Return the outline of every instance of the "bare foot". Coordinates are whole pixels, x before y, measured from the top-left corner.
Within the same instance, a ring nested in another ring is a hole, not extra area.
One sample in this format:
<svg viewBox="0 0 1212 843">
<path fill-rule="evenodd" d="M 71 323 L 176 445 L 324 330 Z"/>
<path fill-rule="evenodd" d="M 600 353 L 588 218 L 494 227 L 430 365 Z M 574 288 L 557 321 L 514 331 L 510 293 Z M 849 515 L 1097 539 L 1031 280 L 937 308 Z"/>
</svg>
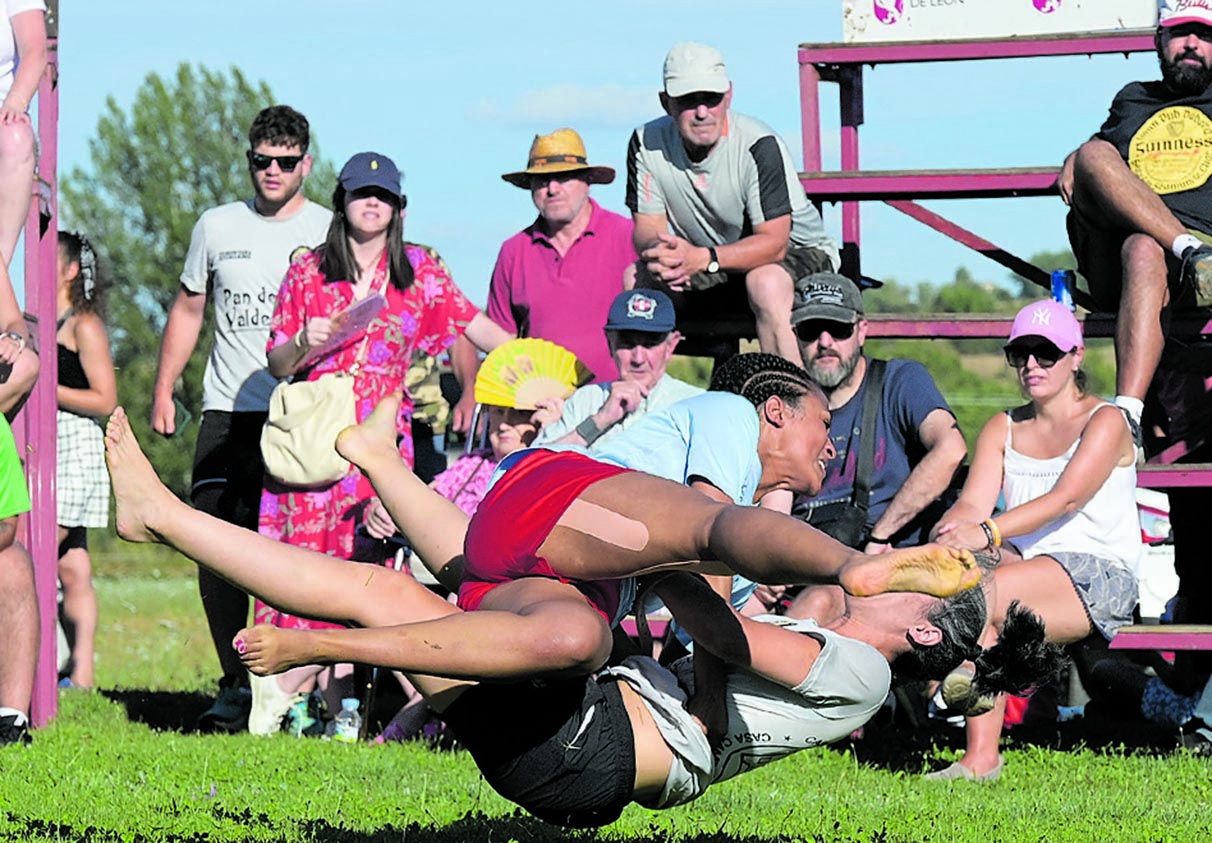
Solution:
<svg viewBox="0 0 1212 843">
<path fill-rule="evenodd" d="M 262 676 L 280 673 L 296 666 L 313 663 L 307 646 L 308 630 L 284 630 L 269 624 L 260 624 L 240 631 L 233 641 L 233 645 L 247 669 L 253 673 Z"/>
<path fill-rule="evenodd" d="M 383 460 L 397 462 L 401 459 L 396 445 L 397 421 L 402 395 L 397 392 L 382 399 L 362 423 L 345 428 L 337 435 L 336 450 L 345 459 L 365 470 L 372 470 Z"/>
<path fill-rule="evenodd" d="M 162 483 L 139 446 L 123 408 L 118 406 L 111 416 L 106 428 L 105 444 L 107 464 L 110 472 L 113 492 L 116 504 L 116 526 L 118 534 L 128 542 L 152 542 L 159 541 L 151 522 L 181 503 Z"/>
<path fill-rule="evenodd" d="M 983 574 L 971 551 L 932 544 L 919 547 L 895 550 L 888 553 L 865 557 L 857 557 L 839 572 L 839 581 L 845 590 L 854 596 L 868 596 L 888 592 L 919 592 L 942 597 L 948 597 L 979 583 Z"/>
</svg>

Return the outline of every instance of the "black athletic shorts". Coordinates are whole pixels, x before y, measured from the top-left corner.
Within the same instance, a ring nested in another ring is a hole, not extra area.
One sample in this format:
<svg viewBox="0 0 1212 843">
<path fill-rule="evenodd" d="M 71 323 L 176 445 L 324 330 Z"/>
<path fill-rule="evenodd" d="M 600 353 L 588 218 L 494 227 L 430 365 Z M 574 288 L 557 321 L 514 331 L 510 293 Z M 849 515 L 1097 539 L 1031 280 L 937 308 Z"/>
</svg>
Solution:
<svg viewBox="0 0 1212 843">
<path fill-rule="evenodd" d="M 261 412 L 228 412 L 211 410 L 203 413 L 197 439 L 190 496 L 196 508 L 227 522 L 257 531 L 264 470 L 260 447 L 260 436 L 268 414 Z"/>
<path fill-rule="evenodd" d="M 598 827 L 615 821 L 632 798 L 636 769 L 633 734 L 628 714 L 614 677 L 565 679 L 504 684 L 481 684 L 463 693 L 441 716 L 472 755 L 485 779 L 498 793 L 544 821 L 565 827 Z"/>
</svg>

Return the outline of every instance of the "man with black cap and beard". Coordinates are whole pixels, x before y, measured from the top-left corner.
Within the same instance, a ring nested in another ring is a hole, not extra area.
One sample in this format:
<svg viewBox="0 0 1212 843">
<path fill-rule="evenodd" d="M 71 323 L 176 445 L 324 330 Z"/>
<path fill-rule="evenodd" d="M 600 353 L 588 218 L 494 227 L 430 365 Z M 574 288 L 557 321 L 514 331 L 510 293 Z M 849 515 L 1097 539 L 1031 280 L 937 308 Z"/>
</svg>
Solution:
<svg viewBox="0 0 1212 843">
<path fill-rule="evenodd" d="M 821 492 L 815 498 L 798 500 L 794 513 L 848 545 L 870 553 L 882 553 L 892 548 L 925 543 L 930 528 L 929 507 L 948 487 L 968 451 L 952 411 L 924 366 L 913 360 L 879 361 L 862 354 L 868 326 L 859 289 L 850 279 L 830 272 L 804 276 L 796 282 L 792 321 L 803 366 L 827 396 L 832 417 L 831 436 L 837 456 L 829 463 Z M 855 491 L 859 463 L 866 459 L 869 477 L 867 502 L 859 501 Z M 863 435 L 869 433 L 870 453 L 864 456 Z"/>
<path fill-rule="evenodd" d="M 1163 316 L 1173 310 L 1212 304 L 1212 141 L 1212 0 L 1160 0 L 1155 42 L 1163 79 L 1128 84 L 1114 97 L 1108 118 L 1096 134 L 1066 158 L 1057 184 L 1062 198 L 1071 208 L 1067 224 L 1073 249 L 1097 305 L 1118 313 L 1115 342 L 1117 365 L 1116 402 L 1138 426 L 1146 393 L 1161 357 L 1167 329 Z"/>
</svg>

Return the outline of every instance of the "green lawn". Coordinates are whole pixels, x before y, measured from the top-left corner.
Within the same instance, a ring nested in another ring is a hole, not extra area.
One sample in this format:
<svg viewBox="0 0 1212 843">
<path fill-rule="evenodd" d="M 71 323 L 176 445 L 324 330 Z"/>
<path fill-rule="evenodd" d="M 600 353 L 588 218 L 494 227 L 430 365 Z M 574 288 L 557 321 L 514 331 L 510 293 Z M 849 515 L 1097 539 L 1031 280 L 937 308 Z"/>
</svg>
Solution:
<svg viewBox="0 0 1212 843">
<path fill-rule="evenodd" d="M 29 747 L 0 750 L 0 839 L 74 841 L 541 841 L 574 839 L 724 841 L 1199 841 L 1212 834 L 1212 769 L 1209 761 L 1163 747 L 1126 749 L 1102 742 L 1084 744 L 1081 731 L 1010 735 L 1005 778 L 992 786 L 926 783 L 918 774 L 956 757 L 957 735 L 943 730 L 927 733 L 869 729 L 867 738 L 849 745 L 801 754 L 717 787 L 692 806 L 659 813 L 631 806 L 618 823 L 596 832 L 566 833 L 525 816 L 486 787 L 465 752 L 434 752 L 418 745 L 344 745 L 304 739 L 198 735 L 191 730 L 194 717 L 207 705 L 216 667 L 188 566 L 164 554 L 120 545 L 96 555 L 102 616 L 97 674 L 101 692 L 63 694 L 60 715 Z"/>
</svg>

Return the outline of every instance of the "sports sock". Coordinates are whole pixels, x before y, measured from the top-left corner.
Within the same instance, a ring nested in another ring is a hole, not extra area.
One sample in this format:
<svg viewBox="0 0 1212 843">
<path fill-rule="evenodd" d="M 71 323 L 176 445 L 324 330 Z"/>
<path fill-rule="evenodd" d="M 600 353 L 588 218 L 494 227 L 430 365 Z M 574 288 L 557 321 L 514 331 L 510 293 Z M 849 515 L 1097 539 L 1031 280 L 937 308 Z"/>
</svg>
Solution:
<svg viewBox="0 0 1212 843">
<path fill-rule="evenodd" d="M 1134 397 L 1122 395 L 1117 395 L 1114 400 L 1114 404 L 1127 412 L 1132 419 L 1139 425 L 1143 411 L 1143 400 Z"/>
<path fill-rule="evenodd" d="M 1171 247 L 1172 252 L 1177 258 L 1182 258 L 1185 251 L 1189 248 L 1197 248 L 1206 244 L 1190 233 L 1184 233 L 1176 237 Z"/>
</svg>

